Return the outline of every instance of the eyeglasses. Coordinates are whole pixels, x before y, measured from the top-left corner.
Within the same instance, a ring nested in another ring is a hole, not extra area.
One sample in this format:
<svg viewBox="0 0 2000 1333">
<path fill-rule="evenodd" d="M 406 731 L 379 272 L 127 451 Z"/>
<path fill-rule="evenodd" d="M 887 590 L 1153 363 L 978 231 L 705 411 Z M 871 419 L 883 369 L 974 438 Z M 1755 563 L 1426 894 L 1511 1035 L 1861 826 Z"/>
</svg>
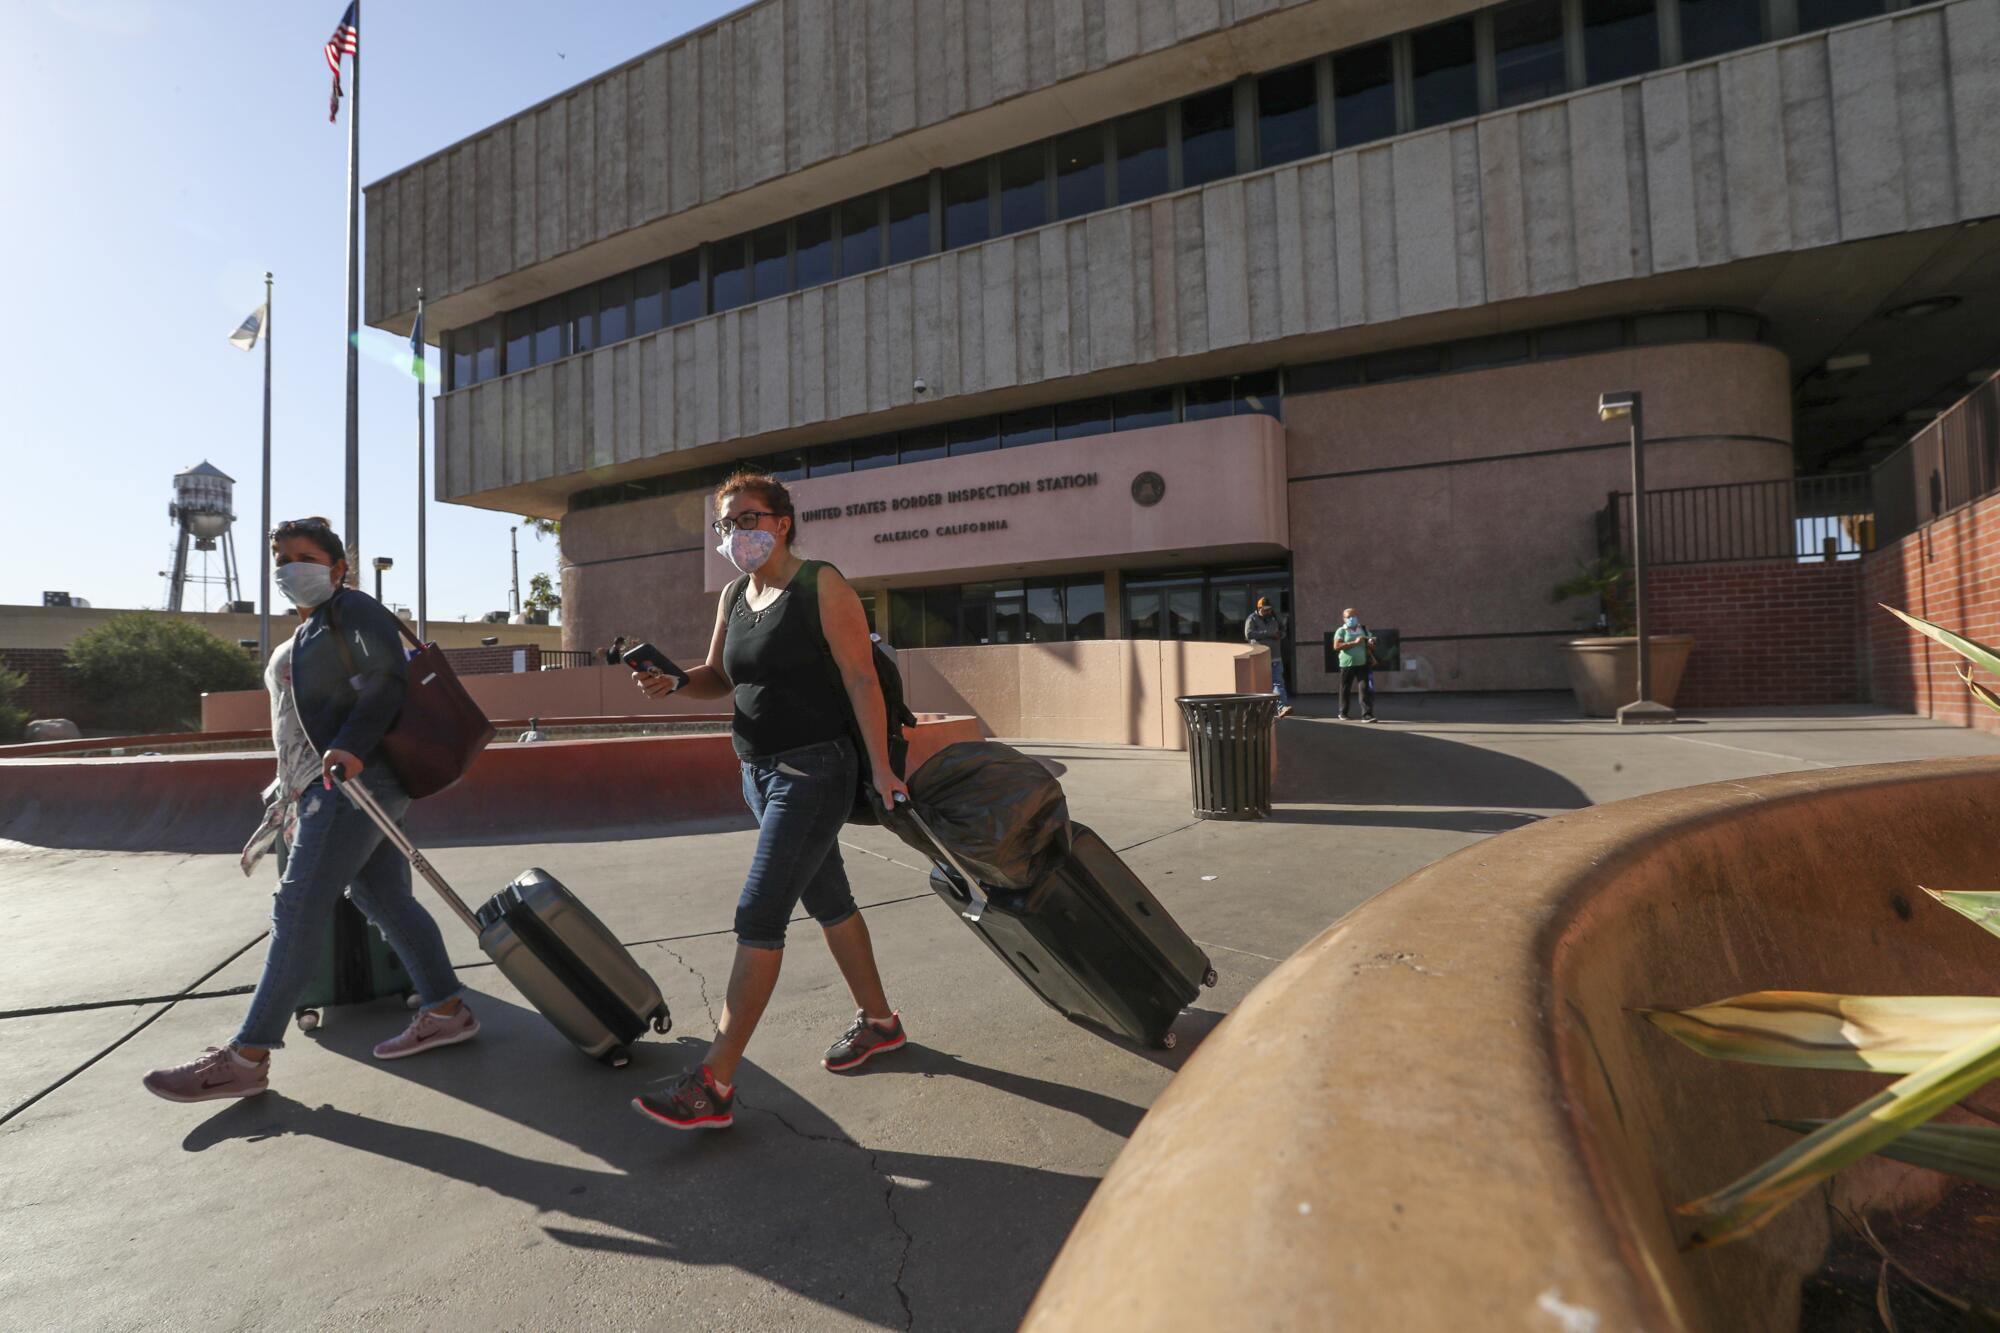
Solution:
<svg viewBox="0 0 2000 1333">
<path fill-rule="evenodd" d="M 756 530 L 763 518 L 774 518 L 783 516 L 769 511 L 744 510 L 733 518 L 724 517 L 716 520 L 709 526 L 719 535 L 728 536 L 738 530 Z"/>
</svg>

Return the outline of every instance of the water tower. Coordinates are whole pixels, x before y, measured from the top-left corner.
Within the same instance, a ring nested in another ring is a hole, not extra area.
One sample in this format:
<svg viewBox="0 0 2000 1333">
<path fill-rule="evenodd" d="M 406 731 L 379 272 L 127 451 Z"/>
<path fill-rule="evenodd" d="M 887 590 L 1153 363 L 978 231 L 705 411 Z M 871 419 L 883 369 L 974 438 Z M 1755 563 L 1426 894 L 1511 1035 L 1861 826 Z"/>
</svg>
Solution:
<svg viewBox="0 0 2000 1333">
<path fill-rule="evenodd" d="M 240 597 L 233 538 L 233 479 L 205 461 L 174 477 L 175 496 L 169 507 L 170 519 L 177 528 L 172 566 L 168 575 L 167 610 L 182 611 L 185 591 L 189 584 L 223 585 L 226 605 L 237 603 Z M 219 577 L 209 573 L 208 553 L 221 550 L 223 570 Z M 191 547 L 202 554 L 201 573 L 192 573 L 188 560 Z M 201 610 L 207 610 L 205 590 Z"/>
</svg>

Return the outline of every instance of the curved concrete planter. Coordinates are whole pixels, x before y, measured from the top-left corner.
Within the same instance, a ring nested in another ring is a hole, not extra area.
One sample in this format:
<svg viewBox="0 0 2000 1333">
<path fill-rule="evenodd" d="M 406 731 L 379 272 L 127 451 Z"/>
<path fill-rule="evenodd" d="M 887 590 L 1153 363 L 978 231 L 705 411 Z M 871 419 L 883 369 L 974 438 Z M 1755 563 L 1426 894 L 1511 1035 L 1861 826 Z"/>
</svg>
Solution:
<svg viewBox="0 0 2000 1333">
<path fill-rule="evenodd" d="M 1638 698 L 1638 657 L 1636 636 L 1580 638 L 1560 645 L 1571 685 L 1583 714 L 1593 717 L 1615 717 L 1618 709 Z M 1691 635 L 1649 635 L 1654 701 L 1672 707 L 1676 699 L 1686 663 L 1695 641 Z"/>
<path fill-rule="evenodd" d="M 1996 940 L 1923 897 L 1916 884 L 1994 885 L 1991 813 L 2000 803 L 2000 759 L 1828 770 L 1699 787 L 1577 811 L 1480 843 L 1413 876 L 1336 924 L 1263 981 L 1200 1048 L 1147 1115 L 1080 1220 L 1026 1319 L 1028 1330 L 1249 1328 L 1787 1330 L 1796 1327 L 1800 1281 L 1817 1265 L 1831 1233 L 1826 1199 L 1865 1210 L 1935 1198 L 1944 1178 L 1876 1159 L 1851 1168 L 1752 1237 L 1717 1249 L 1682 1254 L 1672 1206 L 1722 1185 L 1795 1139 L 1767 1118 L 1833 1116 L 1886 1083 L 1886 1077 L 1723 1064 L 1688 1052 L 1631 1011 L 1641 1005 L 1686 1005 L 1764 987 L 1883 993 L 1992 993 Z"/>
</svg>

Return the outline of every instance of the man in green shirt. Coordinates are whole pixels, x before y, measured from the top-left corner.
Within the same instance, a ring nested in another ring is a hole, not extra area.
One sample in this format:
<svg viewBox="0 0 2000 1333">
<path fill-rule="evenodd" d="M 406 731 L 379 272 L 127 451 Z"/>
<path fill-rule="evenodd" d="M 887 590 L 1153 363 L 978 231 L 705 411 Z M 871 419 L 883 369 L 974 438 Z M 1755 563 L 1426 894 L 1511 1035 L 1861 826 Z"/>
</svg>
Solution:
<svg viewBox="0 0 2000 1333">
<path fill-rule="evenodd" d="M 1376 722 L 1372 677 L 1373 655 L 1376 639 L 1361 623 L 1354 608 L 1347 608 L 1343 613 L 1343 624 L 1335 633 L 1334 639 L 1340 671 L 1340 719 L 1347 720 L 1350 716 L 1350 702 L 1356 682 L 1360 684 L 1363 713 L 1362 720 L 1371 723 Z"/>
</svg>

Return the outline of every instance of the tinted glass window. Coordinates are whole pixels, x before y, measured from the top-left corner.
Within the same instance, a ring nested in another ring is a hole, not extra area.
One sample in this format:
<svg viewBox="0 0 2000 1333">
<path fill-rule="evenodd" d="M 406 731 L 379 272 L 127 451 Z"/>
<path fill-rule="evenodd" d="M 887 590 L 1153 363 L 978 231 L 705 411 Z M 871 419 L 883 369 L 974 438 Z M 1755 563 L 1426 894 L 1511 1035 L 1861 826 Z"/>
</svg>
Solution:
<svg viewBox="0 0 2000 1333">
<path fill-rule="evenodd" d="M 1057 219 L 1066 219 L 1106 207 L 1106 177 L 1101 133 L 1095 126 L 1060 137 L 1055 143 L 1056 161 Z"/>
<path fill-rule="evenodd" d="M 482 322 L 474 331 L 475 345 L 475 379 L 479 381 L 491 380 L 499 374 L 499 319 L 495 317 Z"/>
<path fill-rule="evenodd" d="M 1030 585 L 1026 590 L 1025 602 L 1024 635 L 1027 642 L 1060 641 L 1064 636 L 1061 587 L 1053 585 Z"/>
<path fill-rule="evenodd" d="M 1390 42 L 1384 41 L 1340 53 L 1334 57 L 1335 131 L 1337 146 L 1344 147 L 1368 142 L 1395 134 L 1396 122 L 1393 51 Z"/>
<path fill-rule="evenodd" d="M 569 293 L 568 300 L 571 329 L 571 347 L 578 352 L 587 351 L 598 345 L 597 330 L 597 311 L 598 289 L 593 285 Z"/>
<path fill-rule="evenodd" d="M 1317 78 L 1312 64 L 1304 64 L 1263 76 L 1257 81 L 1259 163 L 1263 166 L 1272 166 L 1318 152 Z"/>
<path fill-rule="evenodd" d="M 1260 374 L 1239 377 L 1236 382 L 1234 408 L 1235 415 L 1261 414 L 1281 418 L 1281 405 L 1279 379 L 1275 371 Z"/>
<path fill-rule="evenodd" d="M 1493 10 L 1497 102 L 1501 108 L 1560 94 L 1566 87 L 1562 0 L 1520 0 Z"/>
<path fill-rule="evenodd" d="M 1620 321 L 1613 319 L 1565 326 L 1542 331 L 1536 335 L 1537 356 L 1573 355 L 1610 349 L 1624 345 L 1623 327 Z"/>
<path fill-rule="evenodd" d="M 888 193 L 889 221 L 889 263 L 901 263 L 931 254 L 930 188 L 928 179 L 919 179 L 892 188 Z"/>
<path fill-rule="evenodd" d="M 898 441 L 893 434 L 853 442 L 851 446 L 852 466 L 855 471 L 866 470 L 893 465 L 898 462 Z"/>
<path fill-rule="evenodd" d="M 1001 234 L 1008 234 L 1042 225 L 1048 221 L 1046 155 L 1044 144 L 1032 144 L 1001 155 L 999 160 L 1000 176 Z"/>
<path fill-rule="evenodd" d="M 1109 399 L 1095 399 L 1077 403 L 1065 404 L 1057 408 L 1056 415 L 1057 439 L 1067 439 L 1105 433 L 1111 429 L 1111 405 Z"/>
<path fill-rule="evenodd" d="M 1114 400 L 1114 429 L 1121 431 L 1173 424 L 1177 419 L 1173 389 L 1159 388 L 1118 395 Z"/>
<path fill-rule="evenodd" d="M 638 269 L 635 279 L 633 315 L 633 331 L 635 335 L 642 335 L 656 331 L 663 326 L 665 313 L 664 308 L 664 265 L 654 264 Z"/>
<path fill-rule="evenodd" d="M 1591 84 L 1615 81 L 1650 72 L 1660 66 L 1659 31 L 1655 0 L 1583 0 L 1583 31 L 1586 77 Z"/>
<path fill-rule="evenodd" d="M 703 312 L 699 252 L 691 251 L 670 259 L 668 266 L 668 323 L 680 324 L 700 316 Z"/>
<path fill-rule="evenodd" d="M 471 329 L 447 332 L 446 340 L 451 352 L 450 361 L 450 381 L 448 388 L 460 388 L 475 382 L 475 344 Z"/>
<path fill-rule="evenodd" d="M 537 365 L 550 363 L 566 354 L 566 322 L 564 318 L 564 301 L 559 297 L 537 303 L 534 309 L 534 360 Z"/>
<path fill-rule="evenodd" d="M 1051 408 L 1044 407 L 1008 414 L 1002 417 L 1000 431 L 1002 447 L 1014 447 L 1046 442 L 1054 439 L 1054 414 Z"/>
<path fill-rule="evenodd" d="M 988 165 L 982 160 L 960 166 L 944 173 L 942 182 L 944 217 L 944 240 L 947 250 L 985 241 L 990 235 L 990 196 Z"/>
<path fill-rule="evenodd" d="M 821 446 L 809 452 L 808 460 L 809 476 L 815 477 L 847 473 L 853 470 L 850 444 L 843 442 L 836 444 Z"/>
<path fill-rule="evenodd" d="M 1680 0 L 1680 18 L 1684 61 L 1694 61 L 1753 45 L 1763 40 L 1763 0 Z"/>
<path fill-rule="evenodd" d="M 598 345 L 606 345 L 621 341 L 630 335 L 630 309 L 632 297 L 632 279 L 628 273 L 606 280 L 599 284 Z"/>
<path fill-rule="evenodd" d="M 832 213 L 824 210 L 797 218 L 795 226 L 794 280 L 798 289 L 805 289 L 828 282 L 833 275 Z"/>
<path fill-rule="evenodd" d="M 1464 369 L 1512 363 L 1527 359 L 1529 353 L 1528 340 L 1526 334 L 1500 334 L 1456 344 L 1450 349 L 1450 364 L 1453 369 Z"/>
<path fill-rule="evenodd" d="M 1073 580 L 1064 586 L 1064 599 L 1066 618 L 1066 637 L 1073 640 L 1084 639 L 1093 640 L 1105 637 L 1104 584 L 1101 578 Z"/>
<path fill-rule="evenodd" d="M 1166 113 L 1164 108 L 1157 108 L 1122 118 L 1114 127 L 1116 154 L 1116 193 L 1120 203 L 1132 203 L 1164 193 L 1169 187 Z"/>
<path fill-rule="evenodd" d="M 1181 104 L 1182 181 L 1184 186 L 1191 187 L 1236 174 L 1236 149 L 1233 88 L 1223 87 L 1212 92 L 1184 99 Z"/>
<path fill-rule="evenodd" d="M 1682 311 L 1638 316 L 1634 321 L 1634 342 L 1644 345 L 1706 340 L 1708 334 L 1708 319 L 1706 311 Z"/>
<path fill-rule="evenodd" d="M 927 461 L 947 456 L 948 440 L 945 429 L 939 425 L 903 432 L 900 438 L 900 460 L 904 463 Z"/>
<path fill-rule="evenodd" d="M 1715 316 L 1714 336 L 1719 339 L 1747 341 L 1761 341 L 1763 331 L 1759 318 L 1753 315 L 1729 311 L 1718 311 Z"/>
<path fill-rule="evenodd" d="M 786 226 L 776 223 L 753 234 L 752 241 L 753 289 L 754 299 L 764 300 L 791 290 L 789 275 L 789 242 Z"/>
<path fill-rule="evenodd" d="M 1301 393 L 1320 392 L 1354 386 L 1364 382 L 1359 358 L 1346 358 L 1341 360 L 1287 367 L 1285 384 L 1288 392 Z M 1523 343 L 1525 357 L 1525 339 Z"/>
<path fill-rule="evenodd" d="M 710 257 L 710 282 L 711 294 L 709 308 L 712 313 L 726 311 L 743 305 L 749 298 L 749 287 L 746 267 L 744 238 L 736 237 L 712 246 Z"/>
<path fill-rule="evenodd" d="M 881 266 L 881 231 L 879 219 L 879 196 L 871 195 L 849 201 L 840 207 L 841 235 L 841 276 L 850 276 L 871 271 Z"/>
<path fill-rule="evenodd" d="M 1190 422 L 1231 416 L 1233 409 L 1233 384 L 1228 378 L 1188 385 L 1184 391 L 1185 419 Z"/>
<path fill-rule="evenodd" d="M 528 368 L 533 365 L 531 323 L 528 310 L 515 310 L 507 313 L 505 317 L 505 348 L 504 365 L 507 373 L 512 373 Z"/>
<path fill-rule="evenodd" d="M 1410 39 L 1416 128 L 1422 128 L 1474 115 L 1478 113 L 1478 84 L 1473 23 L 1467 18 L 1413 33 Z"/>
<path fill-rule="evenodd" d="M 1884 0 L 1798 0 L 1798 19 L 1800 32 L 1809 32 L 1882 14 L 1885 8 Z"/>
<path fill-rule="evenodd" d="M 1000 448 L 997 418 L 983 417 L 952 424 L 948 431 L 948 447 L 950 455 L 957 456 L 991 451 Z"/>
<path fill-rule="evenodd" d="M 1440 348 L 1403 349 L 1372 355 L 1364 358 L 1366 378 L 1371 383 L 1382 383 L 1415 376 L 1433 374 L 1443 370 L 1443 360 Z"/>
</svg>

